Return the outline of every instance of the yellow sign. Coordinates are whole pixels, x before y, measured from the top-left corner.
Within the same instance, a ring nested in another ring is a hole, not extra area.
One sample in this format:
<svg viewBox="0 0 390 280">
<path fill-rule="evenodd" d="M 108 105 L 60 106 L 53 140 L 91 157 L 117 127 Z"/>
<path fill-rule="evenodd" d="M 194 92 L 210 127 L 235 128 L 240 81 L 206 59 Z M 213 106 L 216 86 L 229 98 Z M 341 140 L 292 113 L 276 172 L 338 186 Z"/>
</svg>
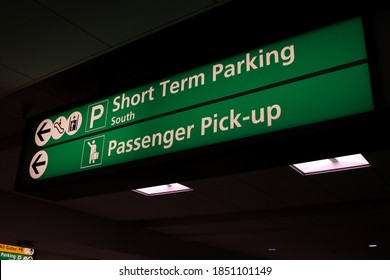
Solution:
<svg viewBox="0 0 390 280">
<path fill-rule="evenodd" d="M 0 251 L 5 252 L 13 253 L 17 254 L 30 255 L 30 256 L 34 254 L 34 249 L 32 248 L 23 247 L 10 245 L 0 243 Z"/>
</svg>

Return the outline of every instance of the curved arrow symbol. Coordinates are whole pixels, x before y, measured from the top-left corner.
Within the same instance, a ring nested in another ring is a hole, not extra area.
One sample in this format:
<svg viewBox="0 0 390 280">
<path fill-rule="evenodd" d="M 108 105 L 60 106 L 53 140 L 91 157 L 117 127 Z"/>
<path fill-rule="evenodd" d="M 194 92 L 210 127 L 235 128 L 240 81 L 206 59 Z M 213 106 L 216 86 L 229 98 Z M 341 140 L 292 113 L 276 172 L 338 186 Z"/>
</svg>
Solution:
<svg viewBox="0 0 390 280">
<path fill-rule="evenodd" d="M 48 128 L 44 129 L 47 123 L 46 121 L 41 127 L 37 133 L 37 135 L 42 142 L 44 141 L 44 137 L 43 139 L 42 135 L 50 132 L 51 130 L 51 128 Z"/>
</svg>

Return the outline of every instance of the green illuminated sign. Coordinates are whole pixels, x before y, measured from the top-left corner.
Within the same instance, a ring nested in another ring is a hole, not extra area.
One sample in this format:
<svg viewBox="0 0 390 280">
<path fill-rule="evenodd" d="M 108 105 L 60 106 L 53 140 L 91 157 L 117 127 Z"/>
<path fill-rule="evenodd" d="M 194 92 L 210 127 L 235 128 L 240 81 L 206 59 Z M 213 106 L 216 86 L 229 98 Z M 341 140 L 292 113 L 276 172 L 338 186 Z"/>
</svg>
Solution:
<svg viewBox="0 0 390 280">
<path fill-rule="evenodd" d="M 31 180 L 39 180 L 93 169 L 224 142 L 367 112 L 374 110 L 361 18 L 355 18 L 350 20 L 295 37 L 222 60 L 134 89 L 129 90 L 43 119 L 33 126 L 27 149 L 29 156 L 24 167 Z"/>
<path fill-rule="evenodd" d="M 16 254 L 7 252 L 1 252 L 0 250 L 0 260 L 33 260 L 33 256 L 24 255 L 20 254 Z"/>
</svg>

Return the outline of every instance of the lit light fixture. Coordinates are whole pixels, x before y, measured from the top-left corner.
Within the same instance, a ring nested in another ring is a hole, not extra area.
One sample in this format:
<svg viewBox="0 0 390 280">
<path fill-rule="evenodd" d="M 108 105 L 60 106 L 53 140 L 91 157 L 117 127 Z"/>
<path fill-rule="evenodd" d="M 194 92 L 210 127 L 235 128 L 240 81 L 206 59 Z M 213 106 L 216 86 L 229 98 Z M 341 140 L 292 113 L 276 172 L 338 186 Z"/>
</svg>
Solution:
<svg viewBox="0 0 390 280">
<path fill-rule="evenodd" d="M 368 247 L 371 248 L 375 248 L 379 246 L 376 244 L 369 244 Z"/>
<path fill-rule="evenodd" d="M 138 189 L 134 189 L 133 191 L 147 196 L 152 196 L 169 194 L 183 192 L 192 191 L 192 189 L 178 183 L 170 183 L 172 184 L 161 185 L 143 188 Z"/>
<path fill-rule="evenodd" d="M 301 163 L 289 165 L 294 169 L 303 175 L 311 175 L 339 171 L 353 169 L 368 167 L 370 166 L 369 162 L 360 154 L 351 155 L 320 160 Z"/>
</svg>

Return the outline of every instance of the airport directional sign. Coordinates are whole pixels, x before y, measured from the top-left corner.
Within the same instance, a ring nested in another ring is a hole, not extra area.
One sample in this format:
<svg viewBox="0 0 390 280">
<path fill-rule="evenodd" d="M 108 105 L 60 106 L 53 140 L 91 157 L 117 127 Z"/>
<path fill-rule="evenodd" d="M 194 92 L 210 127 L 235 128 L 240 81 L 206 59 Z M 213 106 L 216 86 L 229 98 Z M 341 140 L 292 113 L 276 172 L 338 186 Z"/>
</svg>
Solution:
<svg viewBox="0 0 390 280">
<path fill-rule="evenodd" d="M 0 259 L 15 259 L 19 260 L 24 259 L 31 259 L 34 254 L 35 250 L 33 248 L 17 246 L 13 245 L 5 244 L 0 244 Z"/>
<path fill-rule="evenodd" d="M 170 77 L 49 116 L 31 122 L 24 145 L 22 172 L 24 182 L 38 181 L 104 167 L 243 138 L 336 119 L 374 111 L 374 106 L 362 19 L 357 17 L 243 53 Z"/>
<path fill-rule="evenodd" d="M 18 254 L 8 252 L 4 252 L 0 251 L 0 260 L 32 260 L 34 259 L 33 256 L 28 255 Z"/>
</svg>

